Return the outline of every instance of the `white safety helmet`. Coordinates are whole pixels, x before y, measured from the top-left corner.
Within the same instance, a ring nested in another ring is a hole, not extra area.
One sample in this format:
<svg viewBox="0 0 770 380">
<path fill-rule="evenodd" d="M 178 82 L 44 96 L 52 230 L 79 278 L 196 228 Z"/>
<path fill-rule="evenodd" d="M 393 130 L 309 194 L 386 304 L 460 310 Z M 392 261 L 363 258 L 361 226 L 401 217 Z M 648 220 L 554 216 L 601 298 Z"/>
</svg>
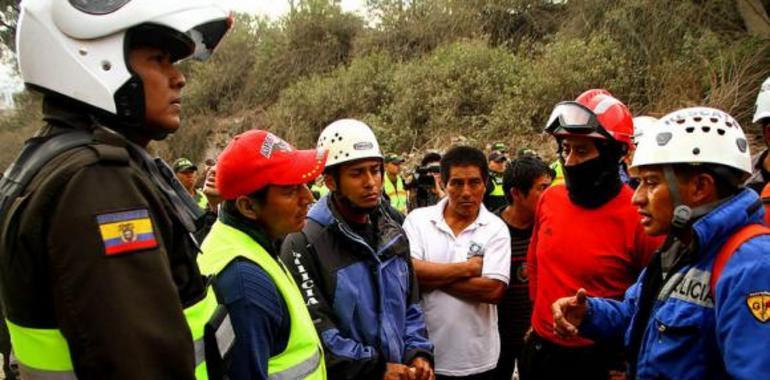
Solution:
<svg viewBox="0 0 770 380">
<path fill-rule="evenodd" d="M 653 165 L 683 163 L 708 163 L 722 165 L 736 169 L 748 176 L 752 172 L 750 151 L 747 140 L 738 122 L 725 112 L 713 108 L 701 107 L 692 107 L 673 112 L 663 117 L 639 137 L 637 148 L 632 161 L 631 168 L 647 165 Z"/>
<path fill-rule="evenodd" d="M 676 229 L 683 229 L 698 218 L 713 210 L 720 202 L 714 202 L 693 208 L 683 203 L 676 182 L 676 178 L 672 164 L 715 164 L 714 173 L 735 186 L 740 186 L 752 173 L 749 145 L 739 124 L 730 115 L 714 108 L 702 107 L 693 107 L 679 110 L 666 115 L 639 137 L 637 148 L 632 161 L 631 168 L 635 168 L 648 165 L 663 165 L 663 171 L 670 193 L 673 206 L 672 226 Z"/>
<path fill-rule="evenodd" d="M 770 118 L 770 76 L 763 83 L 758 94 L 757 99 L 755 105 L 755 112 L 753 118 L 753 123 L 757 123 L 763 119 Z"/>
<path fill-rule="evenodd" d="M 658 119 L 654 117 L 650 116 L 638 116 L 633 118 L 633 122 L 634 134 L 632 139 L 635 144 L 638 144 L 640 138 L 650 127 L 654 126 Z"/>
<path fill-rule="evenodd" d="M 343 163 L 366 158 L 374 158 L 383 159 L 377 139 L 369 126 L 362 122 L 354 119 L 342 119 L 329 124 L 322 132 L 319 137 L 317 145 L 317 149 L 325 149 L 329 151 L 325 167 L 328 168 Z"/>
<path fill-rule="evenodd" d="M 174 61 L 192 56 L 200 60 L 208 58 L 232 24 L 232 18 L 228 10 L 210 0 L 26 0 L 21 3 L 21 11 L 17 31 L 17 54 L 20 71 L 24 82 L 33 88 L 62 95 L 130 121 L 141 121 L 144 117 L 144 95 L 141 80 L 130 68 L 127 61 L 127 48 L 133 38 L 142 38 L 168 48 Z"/>
</svg>

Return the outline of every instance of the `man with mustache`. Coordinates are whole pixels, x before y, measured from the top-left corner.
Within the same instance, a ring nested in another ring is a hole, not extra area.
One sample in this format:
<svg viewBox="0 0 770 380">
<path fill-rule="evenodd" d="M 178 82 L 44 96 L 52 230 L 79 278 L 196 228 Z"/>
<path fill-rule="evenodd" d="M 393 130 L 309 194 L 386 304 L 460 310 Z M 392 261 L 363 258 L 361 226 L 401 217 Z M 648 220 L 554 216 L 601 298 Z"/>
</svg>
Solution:
<svg viewBox="0 0 770 380">
<path fill-rule="evenodd" d="M 641 136 L 632 164 L 640 183 L 632 200 L 641 215 L 645 234 L 667 237 L 665 243 L 622 301 L 603 298 L 581 288 L 575 296 L 558 299 L 552 306 L 555 332 L 564 337 L 584 336 L 599 341 L 624 342 L 630 358 L 629 379 L 757 379 L 770 377 L 770 362 L 767 355 L 767 343 L 770 338 L 770 274 L 770 229 L 763 225 L 763 212 L 756 193 L 743 184 L 752 171 L 749 145 L 739 124 L 728 114 L 712 108 L 694 107 L 667 114 Z"/>
<path fill-rule="evenodd" d="M 215 276 L 215 286 L 220 302 L 226 305 L 236 338 L 229 375 L 229 379 L 266 379 L 271 378 L 326 379 L 321 343 L 299 289 L 278 258 L 280 239 L 303 228 L 308 208 L 313 201 L 312 194 L 305 184 L 307 178 L 313 178 L 322 172 L 327 152 L 311 150 L 298 151 L 276 136 L 266 131 L 252 130 L 235 137 L 220 155 L 216 173 L 217 190 L 224 201 L 219 217 L 203 244 L 199 262 L 202 273 Z"/>
<path fill-rule="evenodd" d="M 287 265 L 302 289 L 305 301 L 324 345 L 329 378 L 338 379 L 432 379 L 433 346 L 428 340 L 416 282 L 409 257 L 409 243 L 397 220 L 401 215 L 382 199 L 383 159 L 378 142 L 368 125 L 356 120 L 344 119 L 336 121 L 325 128 L 319 137 L 318 148 L 329 150 L 329 156 L 324 169 L 325 181 L 330 193 L 319 200 L 309 212 L 307 224 L 301 233 L 289 235 L 282 246 L 281 258 Z M 316 176 L 306 176 L 305 181 L 313 180 Z"/>
<path fill-rule="evenodd" d="M 17 32 L 17 56 L 21 75 L 28 87 L 42 93 L 45 126 L 26 144 L 14 165 L 0 181 L 0 213 L 3 229 L 0 238 L 0 274 L 4 312 L 22 378 L 138 379 L 202 379 L 218 364 L 210 360 L 216 356 L 206 342 L 216 338 L 203 330 L 218 304 L 196 265 L 197 244 L 192 237 L 200 211 L 176 180 L 169 166 L 146 151 L 149 142 L 163 139 L 181 127 L 181 92 L 187 81 L 176 63 L 188 57 L 208 58 L 234 21 L 227 10 L 208 0 L 61 1 L 55 0 L 30 0 L 22 2 Z"/>
<path fill-rule="evenodd" d="M 412 259 L 423 294 L 422 306 L 425 311 L 429 335 L 436 346 L 436 367 L 437 379 L 491 379 L 500 353 L 500 345 L 496 304 L 505 294 L 509 278 L 511 246 L 509 232 L 504 222 L 486 209 L 482 203 L 489 175 L 486 158 L 481 150 L 466 146 L 458 146 L 449 150 L 441 159 L 441 177 L 447 196 L 436 205 L 413 210 L 405 219 L 404 228 L 409 238 Z"/>
<path fill-rule="evenodd" d="M 644 234 L 639 215 L 631 203 L 633 190 L 621 181 L 618 165 L 632 143 L 633 128 L 632 117 L 626 106 L 604 89 L 584 91 L 576 100 L 557 103 L 544 130 L 554 136 L 558 144 L 559 159 L 564 171 L 565 183 L 549 187 L 541 196 L 536 211 L 534 227 L 527 255 L 530 297 L 533 301 L 532 331 L 524 345 L 520 369 L 522 380 L 566 378 L 579 374 L 584 378 L 596 379 L 607 378 L 610 371 L 624 371 L 624 366 L 618 345 L 597 344 L 585 338 L 567 339 L 554 334 L 550 306 L 558 297 L 576 292 L 580 286 L 585 286 L 591 295 L 619 299 L 649 261 L 660 240 Z"/>
</svg>

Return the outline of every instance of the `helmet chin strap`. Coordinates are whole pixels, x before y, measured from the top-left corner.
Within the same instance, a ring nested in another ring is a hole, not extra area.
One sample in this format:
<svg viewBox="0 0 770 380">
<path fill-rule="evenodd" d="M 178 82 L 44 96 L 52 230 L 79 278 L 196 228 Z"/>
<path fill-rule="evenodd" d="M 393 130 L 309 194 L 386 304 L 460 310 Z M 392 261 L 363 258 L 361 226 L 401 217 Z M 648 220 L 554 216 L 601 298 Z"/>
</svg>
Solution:
<svg viewBox="0 0 770 380">
<path fill-rule="evenodd" d="M 663 169 L 665 178 L 669 188 L 674 208 L 671 223 L 675 231 L 680 231 L 692 224 L 692 222 L 705 215 L 719 205 L 722 201 L 717 201 L 702 205 L 695 208 L 692 208 L 682 203 L 678 187 L 678 182 L 675 174 L 672 165 L 664 165 Z"/>
<path fill-rule="evenodd" d="M 672 221 L 671 219 L 672 226 L 676 229 L 682 229 L 687 226 L 692 217 L 693 211 L 689 206 L 682 204 L 678 186 L 678 181 L 671 165 L 665 165 L 663 171 L 671 195 L 672 201 L 674 207 Z"/>
</svg>

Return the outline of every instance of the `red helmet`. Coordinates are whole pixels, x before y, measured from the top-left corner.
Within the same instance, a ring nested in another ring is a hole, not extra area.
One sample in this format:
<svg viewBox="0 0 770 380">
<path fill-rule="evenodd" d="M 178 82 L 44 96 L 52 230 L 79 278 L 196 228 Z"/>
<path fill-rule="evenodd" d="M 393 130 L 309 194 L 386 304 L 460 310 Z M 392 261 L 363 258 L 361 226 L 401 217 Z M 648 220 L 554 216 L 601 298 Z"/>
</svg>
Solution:
<svg viewBox="0 0 770 380">
<path fill-rule="evenodd" d="M 620 101 L 611 95 L 609 91 L 602 89 L 591 89 L 578 96 L 574 102 L 561 102 L 554 109 L 546 127 L 546 131 L 556 136 L 579 135 L 611 140 L 616 141 L 624 145 L 629 149 L 633 147 L 632 137 L 633 133 L 633 121 L 632 116 L 627 107 Z"/>
</svg>

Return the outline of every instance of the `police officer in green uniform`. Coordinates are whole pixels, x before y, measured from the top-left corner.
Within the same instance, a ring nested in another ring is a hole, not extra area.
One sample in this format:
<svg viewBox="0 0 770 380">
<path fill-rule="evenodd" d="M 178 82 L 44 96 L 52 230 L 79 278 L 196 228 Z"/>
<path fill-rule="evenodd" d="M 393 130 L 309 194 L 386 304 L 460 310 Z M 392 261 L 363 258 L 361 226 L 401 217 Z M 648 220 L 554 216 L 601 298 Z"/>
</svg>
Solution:
<svg viewBox="0 0 770 380">
<path fill-rule="evenodd" d="M 220 299 L 227 307 L 237 339 L 233 352 L 229 378 L 234 380 L 301 379 L 326 379 L 326 374 L 321 343 L 299 288 L 278 256 L 279 251 L 277 243 L 289 233 L 300 231 L 304 226 L 308 209 L 314 199 L 306 184 L 307 180 L 318 176 L 323 171 L 327 151 L 296 150 L 283 140 L 266 131 L 252 130 L 235 137 L 219 156 L 216 183 L 220 195 L 224 200 L 219 217 L 203 244 L 199 261 L 201 272 L 215 276 L 215 288 Z"/>
<path fill-rule="evenodd" d="M 389 200 L 391 206 L 402 214 L 406 214 L 408 197 L 403 179 L 400 174 L 401 165 L 404 161 L 399 155 L 391 153 L 385 156 L 384 161 L 385 171 L 385 175 L 383 179 L 383 189 Z"/>
<path fill-rule="evenodd" d="M 196 184 L 198 181 L 198 168 L 189 158 L 181 157 L 173 162 L 172 167 L 177 178 L 185 189 L 193 198 L 195 202 L 201 210 L 206 210 L 208 206 L 208 199 L 201 189 L 196 189 Z"/>
<path fill-rule="evenodd" d="M 186 80 L 174 63 L 186 57 L 207 58 L 233 23 L 228 11 L 208 0 L 169 0 L 95 1 L 28 0 L 22 3 L 17 32 L 17 55 L 21 74 L 28 87 L 42 92 L 45 127 L 29 141 L 0 182 L 0 275 L 5 319 L 11 339 L 14 358 L 23 379 L 187 379 L 213 377 L 226 360 L 213 361 L 212 342 L 226 352 L 233 342 L 228 319 L 204 281 L 195 262 L 197 247 L 192 235 L 199 212 L 165 163 L 150 156 L 145 149 L 150 140 L 160 140 L 180 126 L 181 92 Z"/>
<path fill-rule="evenodd" d="M 498 150 L 494 150 L 488 155 L 489 169 L 489 183 L 487 187 L 487 191 L 484 197 L 484 205 L 489 211 L 494 211 L 507 205 L 505 194 L 503 187 L 503 175 L 507 161 L 505 154 Z"/>
</svg>

